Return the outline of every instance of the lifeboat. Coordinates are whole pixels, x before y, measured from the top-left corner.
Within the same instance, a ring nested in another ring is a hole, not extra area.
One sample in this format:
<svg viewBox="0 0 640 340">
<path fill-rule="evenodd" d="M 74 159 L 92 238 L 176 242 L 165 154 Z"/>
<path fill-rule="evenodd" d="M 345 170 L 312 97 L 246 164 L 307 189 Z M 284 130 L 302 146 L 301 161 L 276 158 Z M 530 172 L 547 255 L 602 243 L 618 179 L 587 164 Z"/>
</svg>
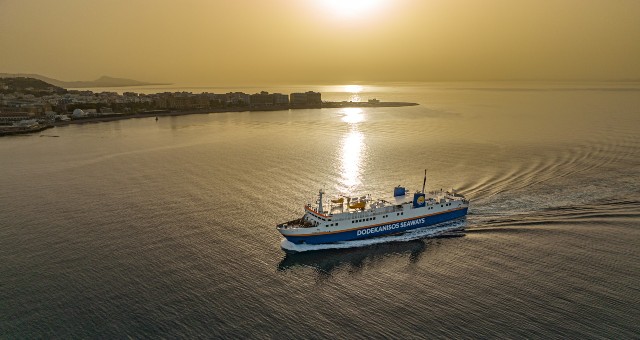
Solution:
<svg viewBox="0 0 640 340">
<path fill-rule="evenodd" d="M 342 204 L 344 202 L 344 198 L 342 197 L 341 197 L 337 199 L 332 199 L 331 202 L 337 204 Z"/>
<path fill-rule="evenodd" d="M 364 209 L 366 204 L 366 202 L 364 201 L 358 201 L 349 204 L 349 208 L 354 209 Z"/>
</svg>

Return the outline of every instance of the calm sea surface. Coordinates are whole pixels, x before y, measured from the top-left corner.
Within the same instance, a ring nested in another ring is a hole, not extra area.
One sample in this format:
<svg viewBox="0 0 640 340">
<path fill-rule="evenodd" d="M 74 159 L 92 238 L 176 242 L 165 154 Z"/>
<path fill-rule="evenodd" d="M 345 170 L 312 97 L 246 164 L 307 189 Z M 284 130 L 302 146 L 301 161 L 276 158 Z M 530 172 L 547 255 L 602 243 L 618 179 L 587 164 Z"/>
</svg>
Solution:
<svg viewBox="0 0 640 340">
<path fill-rule="evenodd" d="M 327 100 L 378 98 L 385 101 L 411 101 L 421 103 L 415 107 L 224 113 L 142 119 L 59 127 L 35 135 L 0 138 L 0 338 L 189 338 L 202 337 L 257 338 L 525 338 L 640 338 L 640 83 L 557 84 L 440 84 L 365 85 L 361 93 L 348 93 L 339 87 L 263 88 L 268 91 L 288 93 L 302 89 L 321 90 Z M 357 242 L 344 249 L 330 249 L 292 254 L 284 253 L 274 224 L 297 217 L 321 187 L 329 193 L 389 195 L 397 184 L 419 189 L 424 168 L 428 169 L 427 190 L 455 188 L 472 200 L 468 218 L 451 224 L 466 231 L 434 239 L 427 234 L 397 237 L 386 243 Z M 193 89 L 197 92 L 257 91 L 261 89 Z"/>
</svg>

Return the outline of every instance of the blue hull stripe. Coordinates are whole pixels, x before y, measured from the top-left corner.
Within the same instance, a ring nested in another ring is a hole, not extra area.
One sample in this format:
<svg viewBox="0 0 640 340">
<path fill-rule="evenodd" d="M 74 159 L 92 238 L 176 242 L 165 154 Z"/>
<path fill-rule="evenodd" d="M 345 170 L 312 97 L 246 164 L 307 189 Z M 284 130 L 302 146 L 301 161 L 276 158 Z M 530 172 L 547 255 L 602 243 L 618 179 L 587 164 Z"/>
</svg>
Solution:
<svg viewBox="0 0 640 340">
<path fill-rule="evenodd" d="M 314 234 L 299 235 L 301 236 L 286 235 L 285 238 L 289 241 L 296 244 L 304 243 L 311 244 L 317 244 L 330 243 L 369 238 L 405 232 L 409 230 L 420 228 L 427 226 L 436 224 L 461 217 L 466 215 L 468 208 L 465 208 L 434 215 L 420 216 L 410 219 L 372 226 L 346 230 L 342 232 L 327 233 L 312 235 Z"/>
</svg>

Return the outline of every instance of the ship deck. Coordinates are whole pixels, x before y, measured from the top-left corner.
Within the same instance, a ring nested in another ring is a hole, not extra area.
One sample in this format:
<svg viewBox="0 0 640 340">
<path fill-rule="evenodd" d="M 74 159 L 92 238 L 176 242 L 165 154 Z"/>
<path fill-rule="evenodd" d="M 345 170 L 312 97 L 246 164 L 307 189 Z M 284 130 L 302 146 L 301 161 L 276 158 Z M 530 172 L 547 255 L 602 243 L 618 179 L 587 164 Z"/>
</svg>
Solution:
<svg viewBox="0 0 640 340">
<path fill-rule="evenodd" d="M 324 211 L 319 211 L 310 204 L 305 205 L 305 216 L 277 225 L 277 229 L 291 229 L 312 228 L 317 227 L 322 224 L 322 221 L 339 222 L 365 218 L 382 217 L 389 214 L 403 212 L 414 209 L 411 201 L 406 195 L 387 200 L 374 200 L 368 199 L 366 209 L 353 209 L 346 207 L 343 203 L 332 204 L 328 202 L 329 209 Z M 427 199 L 426 206 L 433 206 L 453 201 L 461 201 L 465 203 L 469 202 L 463 196 L 452 193 L 442 193 L 440 190 L 427 193 Z M 309 213 L 321 221 L 305 219 L 306 213 Z"/>
</svg>

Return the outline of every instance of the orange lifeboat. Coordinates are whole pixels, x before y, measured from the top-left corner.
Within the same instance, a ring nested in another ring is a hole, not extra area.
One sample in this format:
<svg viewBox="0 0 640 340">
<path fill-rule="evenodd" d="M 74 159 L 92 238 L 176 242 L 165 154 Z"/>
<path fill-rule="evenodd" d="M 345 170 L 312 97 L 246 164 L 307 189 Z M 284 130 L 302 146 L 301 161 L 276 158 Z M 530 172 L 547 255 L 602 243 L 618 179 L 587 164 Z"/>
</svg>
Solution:
<svg viewBox="0 0 640 340">
<path fill-rule="evenodd" d="M 358 201 L 349 204 L 349 208 L 354 209 L 364 209 L 366 204 L 366 202 L 364 201 Z"/>
</svg>

